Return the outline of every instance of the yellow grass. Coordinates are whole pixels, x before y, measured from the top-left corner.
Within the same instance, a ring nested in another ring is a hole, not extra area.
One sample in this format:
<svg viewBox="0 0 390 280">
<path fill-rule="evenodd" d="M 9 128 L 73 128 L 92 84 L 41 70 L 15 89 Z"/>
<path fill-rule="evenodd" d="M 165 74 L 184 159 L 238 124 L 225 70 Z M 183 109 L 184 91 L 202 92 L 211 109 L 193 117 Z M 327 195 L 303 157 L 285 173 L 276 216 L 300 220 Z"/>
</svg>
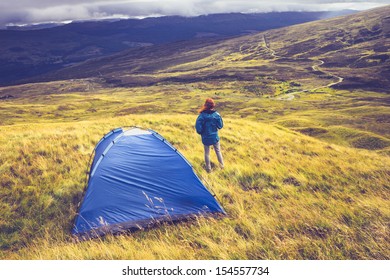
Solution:
<svg viewBox="0 0 390 280">
<path fill-rule="evenodd" d="M 93 120 L 19 124 L 1 126 L 0 147 L 1 158 L 0 163 L 1 184 L 0 257 L 8 259 L 388 259 L 390 255 L 388 226 L 390 214 L 388 204 L 389 196 L 390 158 L 373 152 L 329 144 L 281 127 L 253 121 L 225 118 L 225 127 L 221 132 L 221 141 L 226 163 L 224 171 L 217 168 L 210 174 L 204 172 L 202 146 L 192 126 L 197 115 L 170 114 L 145 114 Z M 164 225 L 155 229 L 78 243 L 71 242 L 70 230 L 85 184 L 87 165 L 90 154 L 98 140 L 109 130 L 116 127 L 133 125 L 155 129 L 174 144 L 194 166 L 195 170 L 208 182 L 210 190 L 214 192 L 228 214 L 227 218 L 217 220 L 200 218 L 196 221 L 174 225 Z"/>
<path fill-rule="evenodd" d="M 0 88 L 1 96 L 10 96 L 0 100 L 0 259 L 389 259 L 390 192 L 390 115 L 388 94 L 362 90 L 349 91 L 326 88 L 336 77 L 355 78 L 374 85 L 384 72 L 381 67 L 371 68 L 341 67 L 350 53 L 357 60 L 363 58 L 373 64 L 372 44 L 382 47 L 383 35 L 358 45 L 353 43 L 362 30 L 374 28 L 387 11 L 383 8 L 365 17 L 363 28 L 359 16 L 302 25 L 231 39 L 213 46 L 206 45 L 198 49 L 187 49 L 151 60 L 148 53 L 135 61 L 125 56 L 104 65 L 106 76 L 81 80 L 57 81 Z M 200 218 L 190 222 L 161 226 L 154 229 L 82 242 L 73 242 L 70 232 L 86 183 L 86 175 L 91 152 L 102 136 L 114 127 L 138 126 L 156 130 L 181 151 L 217 198 L 228 214 L 226 218 L 217 220 Z M 197 109 L 206 97 L 213 97 L 226 125 L 220 133 L 222 150 L 226 163 L 225 170 L 217 169 L 214 156 L 213 172 L 209 174 L 204 171 L 203 147 L 193 127 Z M 67 70 L 93 77 L 100 66 L 98 60 Z M 122 88 L 118 86 L 128 83 L 140 87 Z M 153 86 L 142 87 L 145 81 L 153 82 Z M 318 67 L 319 59 L 326 59 L 326 63 Z M 338 51 L 337 43 L 348 47 Z M 140 66 L 145 72 L 134 72 Z M 191 54 L 191 59 L 179 59 Z M 333 26 L 347 26 L 345 30 Z M 383 50 L 375 54 L 389 54 Z M 120 82 L 109 83 L 113 79 Z"/>
</svg>

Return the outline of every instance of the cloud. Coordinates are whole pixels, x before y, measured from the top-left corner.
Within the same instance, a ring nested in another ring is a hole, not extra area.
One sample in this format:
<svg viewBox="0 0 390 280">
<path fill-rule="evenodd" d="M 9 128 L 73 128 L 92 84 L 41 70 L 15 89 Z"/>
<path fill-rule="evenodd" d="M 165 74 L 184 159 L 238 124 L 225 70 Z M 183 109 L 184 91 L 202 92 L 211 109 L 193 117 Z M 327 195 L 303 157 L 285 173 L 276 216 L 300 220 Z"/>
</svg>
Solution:
<svg viewBox="0 0 390 280">
<path fill-rule="evenodd" d="M 75 0 L 2 0 L 0 4 L 0 27 L 10 23 L 17 24 L 72 20 L 82 20 L 97 19 L 119 17 L 145 17 L 153 15 L 171 15 L 194 16 L 203 14 L 237 12 L 245 12 L 298 11 L 328 11 L 344 9 L 366 9 L 388 4 L 390 4 L 390 0 L 376 0 L 372 2 L 365 0 L 278 0 L 271 1 L 265 0 L 159 0 Z"/>
</svg>

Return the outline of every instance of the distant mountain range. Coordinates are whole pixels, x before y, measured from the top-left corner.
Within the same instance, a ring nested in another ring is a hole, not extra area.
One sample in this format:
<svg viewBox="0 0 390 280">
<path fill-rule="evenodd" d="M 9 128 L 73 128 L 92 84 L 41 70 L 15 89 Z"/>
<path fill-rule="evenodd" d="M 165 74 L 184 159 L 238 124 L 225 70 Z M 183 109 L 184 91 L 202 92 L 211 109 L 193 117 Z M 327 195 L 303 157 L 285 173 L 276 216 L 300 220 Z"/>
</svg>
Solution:
<svg viewBox="0 0 390 280">
<path fill-rule="evenodd" d="M 285 82 L 300 85 L 302 90 L 308 90 L 329 85 L 340 88 L 351 89 L 366 89 L 383 92 L 389 92 L 390 84 L 390 51 L 389 47 L 390 31 L 390 5 L 368 11 L 346 16 L 322 20 L 230 38 L 202 38 L 168 43 L 146 47 L 126 50 L 66 67 L 24 80 L 26 82 L 40 82 L 75 79 L 95 79 L 105 86 L 126 87 L 148 86 L 163 83 L 175 83 L 182 84 L 206 81 L 220 83 L 238 81 L 249 84 L 260 92 L 273 92 L 279 84 Z"/>
<path fill-rule="evenodd" d="M 114 54 L 125 50 L 188 40 L 202 41 L 211 39 L 215 41 L 228 37 L 244 35 L 321 19 L 353 13 L 354 11 L 347 10 L 335 13 L 323 12 L 294 12 L 251 14 L 243 14 L 239 13 L 206 15 L 195 17 L 181 17 L 177 16 L 137 19 L 83 22 L 76 22 L 64 25 L 48 24 L 18 27 L 9 27 L 9 30 L 0 30 L 0 85 L 8 85 L 22 83 L 26 79 L 64 68 L 84 61 Z"/>
</svg>

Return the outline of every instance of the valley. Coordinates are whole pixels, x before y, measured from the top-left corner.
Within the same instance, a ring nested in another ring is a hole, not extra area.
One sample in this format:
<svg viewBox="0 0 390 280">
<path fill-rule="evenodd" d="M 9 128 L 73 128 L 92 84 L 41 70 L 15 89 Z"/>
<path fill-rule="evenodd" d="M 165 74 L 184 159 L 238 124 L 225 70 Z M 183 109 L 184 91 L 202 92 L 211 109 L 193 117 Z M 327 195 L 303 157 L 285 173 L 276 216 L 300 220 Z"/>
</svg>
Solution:
<svg viewBox="0 0 390 280">
<path fill-rule="evenodd" d="M 201 38 L 129 49 L 26 78 L 24 83 L 0 87 L 0 259 L 264 259 L 381 260 L 390 258 L 389 224 L 390 156 L 390 43 L 389 6 L 351 15 L 290 26 L 231 38 Z M 228 214 L 224 219 L 199 218 L 186 223 L 168 224 L 149 230 L 79 242 L 71 238 L 70 231 L 86 182 L 90 156 L 98 140 L 113 128 L 135 126 L 157 130 L 184 155 L 217 198 Z M 212 97 L 226 124 L 220 133 L 226 168 L 218 169 L 213 158 L 213 172 L 206 173 L 203 160 L 203 147 L 194 129 L 197 110 L 207 97 Z"/>
<path fill-rule="evenodd" d="M 93 59 L 115 54 L 122 51 L 140 48 L 147 46 L 158 46 L 169 43 L 194 39 L 216 39 L 223 40 L 229 37 L 233 37 L 256 32 L 329 17 L 331 13 L 323 12 L 276 12 L 272 13 L 246 14 L 237 13 L 227 14 L 215 14 L 192 17 L 169 16 L 163 17 L 151 17 L 143 19 L 116 19 L 101 21 L 77 21 L 50 28 L 43 28 L 47 25 L 39 25 L 20 27 L 14 26 L 0 32 L 1 43 L 0 48 L 0 85 L 9 85 L 27 83 L 26 79 Z M 357 11 L 347 11 L 333 12 L 333 16 L 353 13 Z"/>
</svg>

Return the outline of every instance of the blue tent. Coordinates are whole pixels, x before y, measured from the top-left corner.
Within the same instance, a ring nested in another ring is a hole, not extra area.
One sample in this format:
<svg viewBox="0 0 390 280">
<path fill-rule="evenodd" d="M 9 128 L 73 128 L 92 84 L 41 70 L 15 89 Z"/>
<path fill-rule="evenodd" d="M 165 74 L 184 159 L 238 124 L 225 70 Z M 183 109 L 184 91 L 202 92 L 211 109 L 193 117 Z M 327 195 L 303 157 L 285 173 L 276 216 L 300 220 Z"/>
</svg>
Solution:
<svg viewBox="0 0 390 280">
<path fill-rule="evenodd" d="M 198 178 L 189 162 L 166 140 L 159 134 L 151 130 L 144 130 L 137 128 L 126 130 L 120 128 L 112 131 L 105 135 L 96 146 L 94 151 L 95 155 L 90 170 L 88 184 L 71 233 L 79 237 L 94 237 L 110 233 L 116 233 L 128 230 L 145 228 L 165 221 L 174 222 L 196 216 L 225 215 L 224 210 L 218 203 Z"/>
</svg>

